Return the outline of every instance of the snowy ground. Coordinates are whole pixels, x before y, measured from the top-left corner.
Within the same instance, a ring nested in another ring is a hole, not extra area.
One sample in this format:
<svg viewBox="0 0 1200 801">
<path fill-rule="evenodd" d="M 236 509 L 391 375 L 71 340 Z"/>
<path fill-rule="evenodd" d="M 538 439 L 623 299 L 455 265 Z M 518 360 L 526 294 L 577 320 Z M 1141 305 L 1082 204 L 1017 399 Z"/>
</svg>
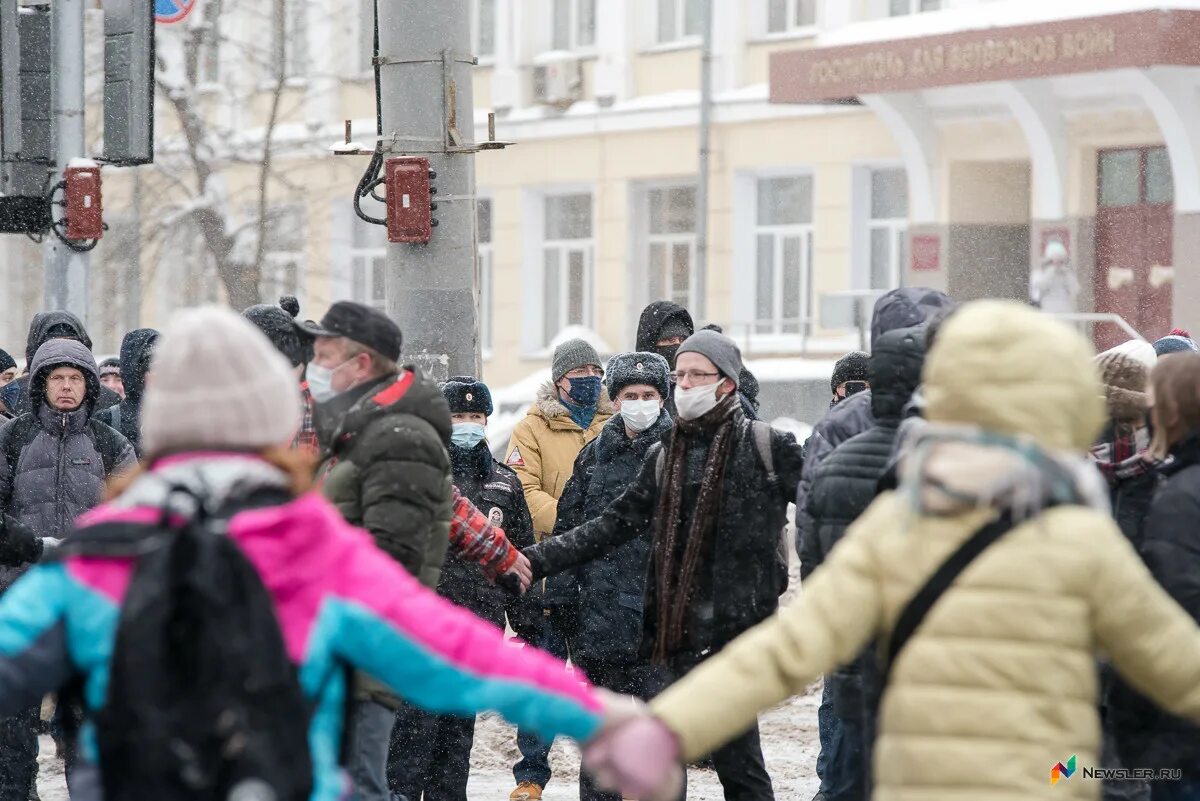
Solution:
<svg viewBox="0 0 1200 801">
<path fill-rule="evenodd" d="M 814 766 L 817 751 L 816 712 L 819 696 L 819 684 L 808 692 L 762 717 L 762 737 L 767 766 L 773 780 L 778 801 L 808 801 L 817 790 Z M 511 768 L 519 758 L 514 730 L 495 716 L 485 716 L 480 722 L 472 759 L 472 775 L 469 787 L 470 801 L 505 801 L 513 786 Z M 553 778 L 544 795 L 545 801 L 576 801 L 578 797 L 578 751 L 571 743 L 560 740 L 551 752 Z M 41 801 L 68 801 L 61 761 L 54 758 L 54 746 L 49 738 L 43 736 L 39 780 Z M 692 769 L 689 775 L 689 801 L 720 801 L 723 797 L 716 775 L 712 771 Z"/>
</svg>

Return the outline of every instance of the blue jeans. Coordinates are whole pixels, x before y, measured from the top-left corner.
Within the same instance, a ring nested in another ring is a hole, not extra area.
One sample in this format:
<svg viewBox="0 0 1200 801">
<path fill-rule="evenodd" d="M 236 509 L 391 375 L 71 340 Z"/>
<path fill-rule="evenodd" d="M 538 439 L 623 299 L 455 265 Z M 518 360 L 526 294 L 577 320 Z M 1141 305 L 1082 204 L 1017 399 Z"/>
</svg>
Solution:
<svg viewBox="0 0 1200 801">
<path fill-rule="evenodd" d="M 551 777 L 549 754 L 553 743 L 545 743 L 535 733 L 518 728 L 517 743 L 523 758 L 514 766 L 513 773 L 516 783 L 531 782 L 543 788 L 547 785 Z M 563 660 L 568 659 L 568 649 L 566 637 L 556 624 L 555 616 L 548 617 L 536 645 L 539 649 Z"/>
<path fill-rule="evenodd" d="M 392 801 L 387 781 L 387 760 L 391 734 L 397 714 L 383 705 L 370 701 L 356 701 L 350 722 L 351 730 L 347 769 L 355 788 L 355 801 Z"/>
<path fill-rule="evenodd" d="M 823 688 L 821 704 L 818 709 L 818 725 L 821 750 L 817 760 L 817 773 L 820 780 L 820 789 L 830 801 L 858 801 L 864 793 L 864 733 L 861 719 L 847 719 L 839 717 L 835 711 L 832 683 L 827 675 Z"/>
</svg>

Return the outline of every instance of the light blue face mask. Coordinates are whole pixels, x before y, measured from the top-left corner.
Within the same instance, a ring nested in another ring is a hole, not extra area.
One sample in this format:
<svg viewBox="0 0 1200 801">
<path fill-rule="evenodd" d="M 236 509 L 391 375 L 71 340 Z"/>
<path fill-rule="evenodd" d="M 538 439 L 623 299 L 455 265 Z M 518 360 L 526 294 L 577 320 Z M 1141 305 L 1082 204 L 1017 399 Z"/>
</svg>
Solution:
<svg viewBox="0 0 1200 801">
<path fill-rule="evenodd" d="M 470 422 L 453 423 L 452 444 L 464 450 L 473 450 L 486 436 L 486 428 L 482 424 Z"/>
</svg>

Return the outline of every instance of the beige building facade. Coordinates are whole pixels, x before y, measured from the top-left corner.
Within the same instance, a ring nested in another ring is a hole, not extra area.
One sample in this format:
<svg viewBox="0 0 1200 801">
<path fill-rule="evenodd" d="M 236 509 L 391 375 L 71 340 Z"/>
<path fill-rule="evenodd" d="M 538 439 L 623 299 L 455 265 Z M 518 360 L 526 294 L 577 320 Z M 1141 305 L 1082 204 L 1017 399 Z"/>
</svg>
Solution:
<svg viewBox="0 0 1200 801">
<path fill-rule="evenodd" d="M 1102 0 L 716 0 L 708 267 L 702 276 L 695 268 L 701 0 L 472 0 L 477 140 L 486 137 L 487 112 L 496 113 L 497 138 L 517 144 L 476 158 L 483 377 L 501 387 L 545 368 L 554 341 L 581 328 L 612 352 L 632 347 L 639 312 L 647 302 L 668 297 L 689 307 L 699 323 L 721 323 L 753 359 L 836 357 L 860 342 L 832 302 L 851 290 L 869 295 L 905 284 L 935 286 L 963 299 L 985 296 L 1027 298 L 1030 272 L 1050 238 L 1064 242 L 1081 286 L 1079 311 L 1114 311 L 1149 338 L 1190 319 L 1195 271 L 1171 256 L 1193 252 L 1200 233 L 1200 146 L 1193 66 L 1174 52 L 1125 53 L 1128 25 L 1162 28 L 1200 4 Z M 265 298 L 295 292 L 307 317 L 317 317 L 339 297 L 386 305 L 385 232 L 355 220 L 349 200 L 366 160 L 330 154 L 349 118 L 356 140 L 374 133 L 369 1 L 290 2 L 288 40 L 299 38 L 273 133 L 276 175 L 270 179 L 272 224 L 261 290 Z M 188 226 L 190 197 L 157 167 L 106 173 L 106 217 L 115 230 L 96 253 L 91 324 L 103 349 L 114 350 L 121 332 L 135 324 L 161 325 L 178 306 L 226 297 Z M 220 53 L 202 111 L 230 146 L 252 155 L 270 113 L 269 94 L 256 88 L 229 51 Z M 17 348 L 38 301 L 39 252 L 30 243 L 0 243 L 11 304 L 2 342 Z M 250 158 L 222 164 L 210 198 L 232 222 L 247 218 L 261 174 Z M 160 99 L 160 149 L 178 154 L 184 146 L 177 115 Z M 1059 64 L 1064 35 L 1080 30 L 1088 53 Z M 977 68 L 948 67 L 951 41 L 977 55 Z M 971 43 L 1010 27 L 1008 54 Z M 187 26 L 159 34 L 167 56 L 189 35 Z M 250 102 L 229 103 L 220 86 L 244 83 Z M 1030 43 L 1047 37 L 1056 43 L 1053 64 Z M 233 32 L 252 45 L 257 31 L 244 23 Z M 1105 20 L 1132 13 L 1133 23 Z"/>
</svg>

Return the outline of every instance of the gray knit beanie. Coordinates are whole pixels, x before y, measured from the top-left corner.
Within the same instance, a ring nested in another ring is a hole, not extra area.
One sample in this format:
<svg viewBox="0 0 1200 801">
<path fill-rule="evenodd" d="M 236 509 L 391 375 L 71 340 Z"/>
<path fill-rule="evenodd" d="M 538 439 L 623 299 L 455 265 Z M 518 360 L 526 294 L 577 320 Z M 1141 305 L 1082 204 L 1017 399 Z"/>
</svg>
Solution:
<svg viewBox="0 0 1200 801">
<path fill-rule="evenodd" d="M 731 338 L 711 330 L 703 329 L 690 336 L 679 348 L 677 356 L 690 352 L 697 353 L 708 358 L 725 377 L 730 379 L 737 386 L 743 369 L 741 350 Z"/>
<path fill-rule="evenodd" d="M 144 451 L 152 456 L 204 449 L 254 451 L 289 443 L 301 423 L 301 398 L 298 380 L 288 362 L 250 321 L 224 307 L 206 306 L 176 313 L 156 345 L 153 378 L 146 390 L 141 417 Z"/>
<path fill-rule="evenodd" d="M 588 366 L 600 367 L 601 363 L 598 353 L 592 345 L 581 339 L 574 339 L 563 342 L 555 350 L 553 355 L 552 376 L 555 383 L 561 380 L 565 374 L 573 370 Z"/>
</svg>

